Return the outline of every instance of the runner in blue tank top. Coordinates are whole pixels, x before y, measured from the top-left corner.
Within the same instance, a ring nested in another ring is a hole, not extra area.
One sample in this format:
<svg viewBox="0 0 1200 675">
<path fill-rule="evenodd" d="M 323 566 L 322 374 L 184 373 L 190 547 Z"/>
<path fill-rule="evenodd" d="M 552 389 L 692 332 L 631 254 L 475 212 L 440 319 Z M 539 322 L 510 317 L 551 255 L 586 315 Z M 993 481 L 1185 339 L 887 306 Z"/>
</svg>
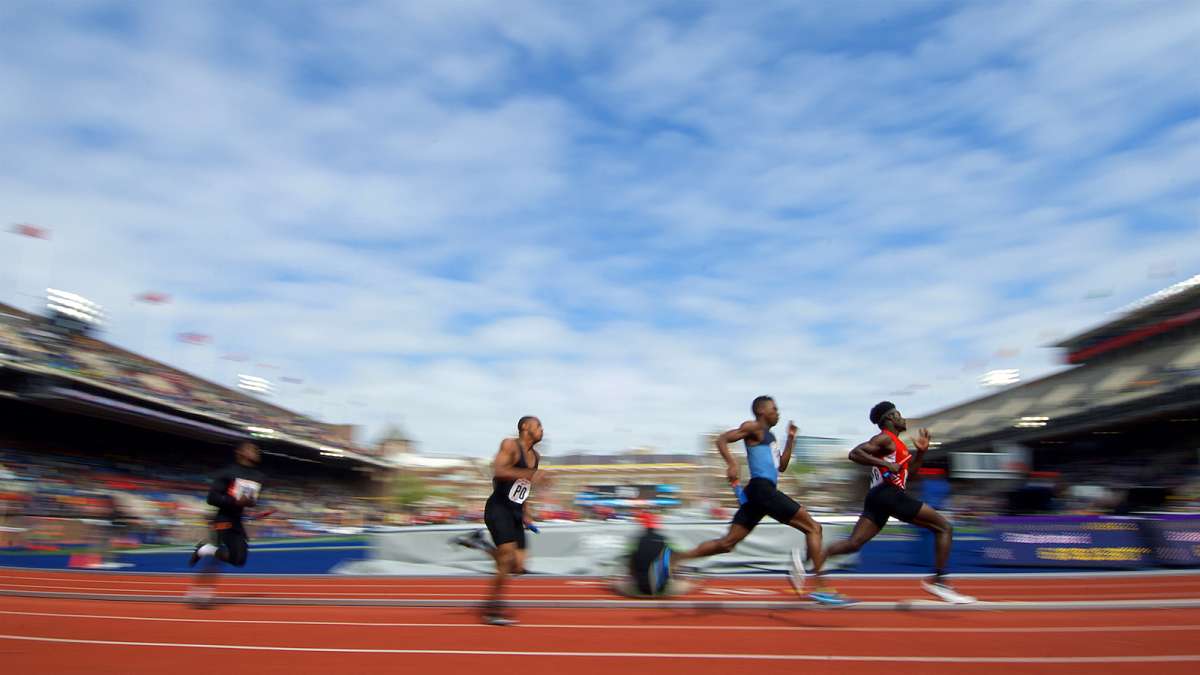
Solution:
<svg viewBox="0 0 1200 675">
<path fill-rule="evenodd" d="M 779 421 L 780 416 L 775 402 L 770 396 L 759 396 L 751 403 L 755 420 L 745 421 L 739 428 L 724 432 L 716 439 L 716 446 L 728 465 L 726 474 L 731 485 L 738 487 L 740 468 L 727 446 L 732 442 L 744 440 L 751 477 L 744 489 L 745 500 L 737 511 L 726 535 L 703 543 L 692 550 L 675 556 L 675 563 L 729 552 L 752 531 L 765 515 L 805 533 L 807 553 L 815 572 L 820 572 L 825 558 L 822 548 L 822 528 L 803 507 L 777 489 L 778 475 L 789 466 L 798 428 L 789 421 L 786 444 L 781 454 L 775 436 L 771 430 Z M 802 552 L 798 548 L 793 551 L 790 568 L 792 584 L 798 593 L 803 593 L 805 575 Z M 810 596 L 813 600 L 829 605 L 844 605 L 850 602 L 836 592 L 824 587 L 822 578 L 818 575 L 818 586 Z"/>
</svg>

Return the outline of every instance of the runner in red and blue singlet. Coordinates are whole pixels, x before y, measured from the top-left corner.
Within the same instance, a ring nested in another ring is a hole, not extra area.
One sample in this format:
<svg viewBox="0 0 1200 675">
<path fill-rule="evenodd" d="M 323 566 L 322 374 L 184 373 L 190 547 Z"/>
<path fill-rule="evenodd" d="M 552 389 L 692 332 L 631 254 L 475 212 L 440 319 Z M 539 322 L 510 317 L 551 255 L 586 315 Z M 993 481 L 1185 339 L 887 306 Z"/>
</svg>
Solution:
<svg viewBox="0 0 1200 675">
<path fill-rule="evenodd" d="M 864 509 L 849 538 L 833 545 L 826 552 L 827 557 L 857 552 L 885 527 L 891 517 L 931 530 L 935 535 L 935 575 L 924 581 L 923 588 L 947 602 L 958 604 L 973 602 L 974 598 L 958 593 L 945 578 L 952 539 L 952 526 L 944 516 L 928 505 L 914 498 L 906 492 L 908 476 L 918 470 L 930 445 L 931 436 L 927 429 L 920 429 L 915 439 L 916 454 L 911 453 L 899 435 L 907 430 L 907 422 L 891 402 L 883 401 L 870 410 L 870 421 L 880 428 L 880 433 L 850 451 L 849 460 L 871 468 L 871 486 L 865 500 Z"/>
</svg>

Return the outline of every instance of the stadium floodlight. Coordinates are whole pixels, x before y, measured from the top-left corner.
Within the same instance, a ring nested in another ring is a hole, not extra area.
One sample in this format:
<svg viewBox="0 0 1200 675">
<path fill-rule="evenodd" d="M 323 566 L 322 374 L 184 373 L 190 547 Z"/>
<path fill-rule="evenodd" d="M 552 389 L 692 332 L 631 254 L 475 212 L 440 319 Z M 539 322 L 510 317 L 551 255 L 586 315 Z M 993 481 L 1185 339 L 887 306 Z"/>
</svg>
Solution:
<svg viewBox="0 0 1200 675">
<path fill-rule="evenodd" d="M 245 430 L 249 431 L 252 437 L 259 438 L 270 439 L 275 438 L 275 430 L 271 428 L 252 426 L 247 426 Z"/>
<path fill-rule="evenodd" d="M 1038 428 L 1046 426 L 1050 418 L 1043 416 L 1026 416 L 1020 418 L 1013 426 L 1017 428 Z"/>
<path fill-rule="evenodd" d="M 78 294 L 53 288 L 47 288 L 47 309 L 52 312 L 79 321 L 88 326 L 97 326 L 102 323 L 104 312 L 100 305 Z"/>
<path fill-rule="evenodd" d="M 238 374 L 238 388 L 252 392 L 262 394 L 272 394 L 273 388 L 269 380 L 256 376 L 244 374 Z"/>
<path fill-rule="evenodd" d="M 979 378 L 980 384 L 986 387 L 995 387 L 1011 385 L 1020 381 L 1019 369 L 998 369 L 987 372 Z"/>
</svg>

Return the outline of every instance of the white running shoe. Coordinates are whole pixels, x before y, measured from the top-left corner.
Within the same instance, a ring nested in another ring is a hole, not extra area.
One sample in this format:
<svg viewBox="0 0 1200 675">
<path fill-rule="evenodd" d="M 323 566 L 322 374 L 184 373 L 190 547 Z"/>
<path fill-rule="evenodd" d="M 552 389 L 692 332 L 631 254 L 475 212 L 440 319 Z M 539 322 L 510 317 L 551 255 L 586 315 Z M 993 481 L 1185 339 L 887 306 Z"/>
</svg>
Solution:
<svg viewBox="0 0 1200 675">
<path fill-rule="evenodd" d="M 948 584 L 943 582 L 926 579 L 922 581 L 922 587 L 928 592 L 937 597 L 945 602 L 952 604 L 970 604 L 976 602 L 976 598 L 960 593 Z"/>
<path fill-rule="evenodd" d="M 804 565 L 804 555 L 801 548 L 797 547 L 792 549 L 790 556 L 790 563 L 788 572 L 790 581 L 793 588 L 798 595 L 804 595 L 807 574 Z"/>
<path fill-rule="evenodd" d="M 186 593 L 186 600 L 193 608 L 200 609 L 210 609 L 214 607 L 215 601 L 215 593 L 210 587 L 198 586 L 194 586 Z"/>
</svg>

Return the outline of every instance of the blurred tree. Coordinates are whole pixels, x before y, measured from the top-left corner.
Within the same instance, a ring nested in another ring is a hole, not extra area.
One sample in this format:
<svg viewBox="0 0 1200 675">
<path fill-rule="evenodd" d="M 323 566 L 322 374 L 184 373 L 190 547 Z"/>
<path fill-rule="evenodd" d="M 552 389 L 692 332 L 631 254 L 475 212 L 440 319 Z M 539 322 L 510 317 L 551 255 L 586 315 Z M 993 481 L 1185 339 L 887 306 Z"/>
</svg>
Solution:
<svg viewBox="0 0 1200 675">
<path fill-rule="evenodd" d="M 423 500 L 436 493 L 431 486 L 419 475 L 407 472 L 401 472 L 394 478 L 392 488 L 393 504 L 405 510 L 409 510 Z"/>
<path fill-rule="evenodd" d="M 793 459 L 788 468 L 788 473 L 792 474 L 798 477 L 803 478 L 813 475 L 817 472 L 817 467 L 810 463 Z"/>
</svg>

